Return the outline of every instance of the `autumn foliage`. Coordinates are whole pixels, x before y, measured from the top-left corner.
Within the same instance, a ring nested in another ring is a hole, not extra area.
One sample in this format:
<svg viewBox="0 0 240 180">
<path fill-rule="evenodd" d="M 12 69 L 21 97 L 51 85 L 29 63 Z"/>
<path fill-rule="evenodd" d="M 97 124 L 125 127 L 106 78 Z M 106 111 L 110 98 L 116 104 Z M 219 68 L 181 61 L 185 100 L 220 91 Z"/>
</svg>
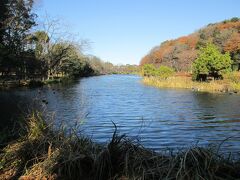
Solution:
<svg viewBox="0 0 240 180">
<path fill-rule="evenodd" d="M 224 50 L 230 52 L 235 52 L 240 51 L 240 33 L 235 32 L 235 34 L 234 32 L 225 44 L 224 49 Z"/>
<path fill-rule="evenodd" d="M 240 61 L 239 57 L 240 53 L 240 22 L 239 18 L 232 18 L 232 19 L 221 22 L 220 23 L 210 24 L 194 33 L 190 34 L 191 35 L 181 37 L 177 39 L 166 41 L 159 46 L 154 47 L 146 56 L 141 59 L 140 65 L 149 64 L 153 64 L 158 67 L 158 66 L 163 65 L 168 66 L 172 68 L 177 72 L 188 71 L 188 72 L 192 70 L 192 63 L 196 60 L 199 50 L 207 44 L 212 43 L 217 46 L 221 52 L 229 52 L 233 61 Z"/>
</svg>

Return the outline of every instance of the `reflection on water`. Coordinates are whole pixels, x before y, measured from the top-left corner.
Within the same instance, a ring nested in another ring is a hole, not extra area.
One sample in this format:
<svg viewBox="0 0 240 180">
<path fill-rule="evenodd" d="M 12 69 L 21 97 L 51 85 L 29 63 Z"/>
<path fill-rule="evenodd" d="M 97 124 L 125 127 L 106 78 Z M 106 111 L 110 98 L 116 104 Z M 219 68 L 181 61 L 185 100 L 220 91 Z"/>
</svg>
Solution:
<svg viewBox="0 0 240 180">
<path fill-rule="evenodd" d="M 56 85 L 39 89 L 26 89 L 10 92 L 0 93 L 0 108 L 5 107 L 5 113 L 11 106 L 12 101 L 6 99 L 13 99 L 22 103 L 29 104 L 34 98 L 38 98 L 41 105 L 43 99 L 48 102 L 47 109 L 55 112 L 56 118 L 58 122 L 64 121 L 70 125 L 74 125 L 76 121 L 83 123 L 80 130 L 100 142 L 104 142 L 110 138 L 114 129 L 112 121 L 116 123 L 120 132 L 125 134 L 130 137 L 138 137 L 145 146 L 157 150 L 168 147 L 173 148 L 186 147 L 195 144 L 206 145 L 210 143 L 219 143 L 225 139 L 231 137 L 222 147 L 225 152 L 236 152 L 240 144 L 240 96 L 238 95 L 204 93 L 185 90 L 161 89 L 145 86 L 141 82 L 141 78 L 137 76 L 123 75 L 109 75 L 81 79 L 77 83 L 66 85 Z"/>
</svg>

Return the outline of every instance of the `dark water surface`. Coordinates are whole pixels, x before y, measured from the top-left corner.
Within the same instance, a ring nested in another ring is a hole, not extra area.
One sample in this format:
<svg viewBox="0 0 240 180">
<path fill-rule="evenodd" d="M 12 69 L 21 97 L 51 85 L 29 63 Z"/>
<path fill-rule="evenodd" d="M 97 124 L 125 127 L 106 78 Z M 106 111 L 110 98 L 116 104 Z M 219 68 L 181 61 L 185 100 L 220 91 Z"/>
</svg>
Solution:
<svg viewBox="0 0 240 180">
<path fill-rule="evenodd" d="M 48 100 L 46 108 L 51 111 L 55 112 L 56 121 L 59 122 L 63 121 L 72 126 L 77 122 L 82 123 L 81 130 L 96 141 L 101 142 L 106 142 L 112 135 L 114 129 L 112 121 L 116 123 L 120 132 L 125 134 L 130 137 L 138 137 L 144 146 L 157 150 L 164 149 L 167 147 L 176 149 L 193 145 L 198 142 L 199 145 L 207 145 L 213 143 L 220 143 L 227 138 L 229 138 L 222 146 L 222 151 L 227 152 L 235 152 L 239 151 L 240 143 L 240 95 L 232 94 L 215 94 L 198 92 L 194 92 L 187 90 L 159 89 L 142 85 L 140 77 L 131 75 L 109 75 L 103 76 L 84 78 L 73 84 L 64 85 L 55 85 L 38 89 L 23 89 L 6 92 L 0 92 L 0 106 L 2 119 L 14 114 L 14 112 L 28 107 L 34 99 L 39 99 L 38 102 L 43 105 L 42 100 Z M 18 103 L 18 107 L 12 105 Z M 4 126 L 5 121 L 0 124 Z"/>
</svg>

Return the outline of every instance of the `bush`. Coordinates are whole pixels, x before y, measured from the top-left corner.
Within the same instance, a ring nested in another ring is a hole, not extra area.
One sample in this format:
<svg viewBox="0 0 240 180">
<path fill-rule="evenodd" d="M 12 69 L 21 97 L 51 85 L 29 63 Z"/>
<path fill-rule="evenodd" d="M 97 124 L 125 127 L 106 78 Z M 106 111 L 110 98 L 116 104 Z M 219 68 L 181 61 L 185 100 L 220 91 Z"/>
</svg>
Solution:
<svg viewBox="0 0 240 180">
<path fill-rule="evenodd" d="M 145 76 L 156 76 L 156 67 L 152 64 L 145 64 L 142 68 L 142 75 Z"/>
<path fill-rule="evenodd" d="M 159 68 L 156 68 L 154 65 L 150 64 L 145 64 L 142 69 L 142 72 L 143 76 L 155 76 L 165 79 L 172 75 L 173 75 L 174 71 L 173 69 L 167 66 L 159 66 Z"/>
<path fill-rule="evenodd" d="M 165 66 L 161 66 L 157 69 L 157 73 L 158 77 L 161 77 L 159 78 L 165 79 L 173 75 L 174 71 L 172 68 Z"/>
</svg>

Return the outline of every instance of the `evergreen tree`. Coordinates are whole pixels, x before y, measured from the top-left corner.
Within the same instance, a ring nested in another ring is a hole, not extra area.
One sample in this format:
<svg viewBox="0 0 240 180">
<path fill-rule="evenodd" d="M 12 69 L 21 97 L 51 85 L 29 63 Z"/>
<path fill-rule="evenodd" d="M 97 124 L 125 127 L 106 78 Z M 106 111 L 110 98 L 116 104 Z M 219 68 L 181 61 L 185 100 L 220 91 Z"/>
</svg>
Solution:
<svg viewBox="0 0 240 180">
<path fill-rule="evenodd" d="M 201 48 L 197 59 L 194 61 L 193 65 L 194 79 L 199 80 L 206 80 L 206 77 L 209 75 L 214 77 L 214 79 L 221 78 L 223 73 L 231 70 L 231 67 L 232 61 L 230 56 L 229 53 L 221 54 L 221 53 L 216 46 L 210 43 L 209 42 L 206 46 Z"/>
</svg>

